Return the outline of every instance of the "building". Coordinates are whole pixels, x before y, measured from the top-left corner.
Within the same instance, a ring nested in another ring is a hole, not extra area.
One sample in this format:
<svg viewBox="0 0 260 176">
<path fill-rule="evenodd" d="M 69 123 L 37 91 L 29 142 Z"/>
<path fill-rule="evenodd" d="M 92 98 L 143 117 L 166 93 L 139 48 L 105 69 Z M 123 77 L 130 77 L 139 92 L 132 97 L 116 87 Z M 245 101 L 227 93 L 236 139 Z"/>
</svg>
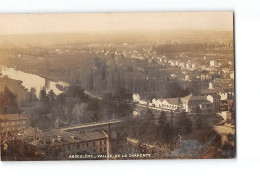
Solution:
<svg viewBox="0 0 260 176">
<path fill-rule="evenodd" d="M 220 107 L 221 101 L 221 96 L 218 94 L 211 94 L 213 95 L 209 95 L 207 96 L 207 100 L 208 100 L 213 104 L 212 107 L 212 111 L 217 112 L 218 112 L 222 109 L 220 108 L 221 106 Z"/>
<path fill-rule="evenodd" d="M 191 98 L 192 94 L 189 95 L 181 98 L 182 102 L 182 106 L 185 112 L 189 112 L 189 104 L 188 106 L 189 102 L 190 98 Z"/>
<path fill-rule="evenodd" d="M 3 115 L 0 115 L 0 133 L 5 133 L 10 132 L 23 130 L 29 127 L 29 120 L 25 116 L 17 114 L 7 114 Z"/>
<path fill-rule="evenodd" d="M 139 94 L 138 93 L 134 93 L 136 94 L 133 94 L 133 102 L 136 103 L 144 105 L 146 105 L 150 102 L 147 100 L 141 99 Z"/>
<path fill-rule="evenodd" d="M 221 115 L 225 121 L 231 121 L 232 115 L 230 111 L 223 111 L 222 110 Z"/>
<path fill-rule="evenodd" d="M 133 96 L 133 102 L 135 103 L 139 103 L 140 99 L 140 97 L 138 93 L 134 93 Z"/>
<path fill-rule="evenodd" d="M 210 67 L 215 67 L 216 65 L 216 61 L 212 60 L 210 62 Z"/>
<path fill-rule="evenodd" d="M 47 131 L 42 131 L 37 133 L 35 132 L 28 134 L 23 135 L 30 146 L 37 149 L 37 151 L 43 151 L 45 156 L 50 157 L 54 156 L 60 159 L 69 159 L 71 156 L 83 154 L 91 155 L 104 154 L 110 153 L 110 148 L 111 150 L 108 134 L 105 130 L 89 131 L 67 131 L 60 129 L 53 130 Z"/>
<path fill-rule="evenodd" d="M 220 107 L 221 111 L 230 111 L 232 109 L 233 103 L 233 99 L 228 99 L 230 98 L 223 100 L 221 100 Z"/>
<path fill-rule="evenodd" d="M 198 111 L 205 112 L 210 112 L 212 111 L 213 103 L 207 99 L 207 96 L 195 96 L 191 94 L 189 95 L 181 98 L 183 105 L 182 105 L 185 112 L 194 112 Z"/>
<path fill-rule="evenodd" d="M 167 98 L 155 99 L 155 97 L 152 101 L 152 105 L 153 107 L 162 108 L 170 110 L 177 110 L 182 109 L 182 102 L 180 98 Z"/>
<path fill-rule="evenodd" d="M 212 110 L 212 105 L 213 103 L 208 100 L 207 97 L 208 96 L 194 96 L 192 95 L 189 100 L 188 103 L 188 112 L 195 112 L 199 110 L 199 111 L 204 112 L 211 112 Z"/>
<path fill-rule="evenodd" d="M 211 82 L 209 84 L 209 89 L 213 89 L 218 87 L 222 88 L 227 87 L 233 87 L 234 85 L 234 80 L 232 79 L 223 79 L 217 78 L 215 79 Z"/>
</svg>

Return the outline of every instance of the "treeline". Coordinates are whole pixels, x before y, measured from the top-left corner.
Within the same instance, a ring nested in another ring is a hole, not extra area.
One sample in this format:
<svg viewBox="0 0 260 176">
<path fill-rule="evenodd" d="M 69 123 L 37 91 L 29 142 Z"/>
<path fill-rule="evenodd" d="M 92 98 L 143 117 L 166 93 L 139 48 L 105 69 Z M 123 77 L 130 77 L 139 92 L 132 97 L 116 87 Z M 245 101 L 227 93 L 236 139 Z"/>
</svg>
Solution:
<svg viewBox="0 0 260 176">
<path fill-rule="evenodd" d="M 192 122 L 186 115 L 186 113 L 182 113 L 176 117 L 172 112 L 169 118 L 163 110 L 158 120 L 155 120 L 152 112 L 148 109 L 147 113 L 141 118 L 136 119 L 132 120 L 127 123 L 124 131 L 125 135 L 131 138 L 137 139 L 142 146 L 148 145 L 161 148 L 165 152 L 163 155 L 170 151 L 173 151 L 178 145 L 180 141 L 192 139 L 197 141 L 206 147 L 210 145 L 210 149 L 206 152 L 205 156 L 216 156 L 221 157 L 221 153 L 217 150 L 221 148 L 221 140 L 219 136 L 208 122 L 206 119 L 200 117 L 198 114 Z M 162 151 L 156 151 L 160 153 Z M 201 155 L 196 157 L 202 157 Z M 148 151 L 150 149 L 145 149 Z"/>
</svg>

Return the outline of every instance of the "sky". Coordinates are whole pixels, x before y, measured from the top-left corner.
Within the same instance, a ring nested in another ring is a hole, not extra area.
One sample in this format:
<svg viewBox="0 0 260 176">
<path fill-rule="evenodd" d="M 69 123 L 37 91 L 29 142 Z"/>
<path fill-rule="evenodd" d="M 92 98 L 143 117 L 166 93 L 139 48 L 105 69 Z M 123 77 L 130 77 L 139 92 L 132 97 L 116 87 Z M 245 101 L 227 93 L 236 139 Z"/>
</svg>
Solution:
<svg viewBox="0 0 260 176">
<path fill-rule="evenodd" d="M 213 30 L 218 30 L 233 31 L 233 12 L 160 12 L 155 12 L 153 13 L 88 13 L 46 14 L 0 14 L 0 35 L 23 34 L 59 33 L 95 32 L 112 31 L 116 30 L 119 31 L 126 31 L 165 30 L 185 30 L 190 29 Z"/>
</svg>

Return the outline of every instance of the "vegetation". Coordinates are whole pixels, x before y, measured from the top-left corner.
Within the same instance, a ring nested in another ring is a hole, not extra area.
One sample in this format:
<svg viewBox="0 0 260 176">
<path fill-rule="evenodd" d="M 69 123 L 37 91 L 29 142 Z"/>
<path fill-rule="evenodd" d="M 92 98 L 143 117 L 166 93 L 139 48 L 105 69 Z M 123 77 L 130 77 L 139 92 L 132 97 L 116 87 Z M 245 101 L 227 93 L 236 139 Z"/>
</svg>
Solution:
<svg viewBox="0 0 260 176">
<path fill-rule="evenodd" d="M 187 135 L 191 130 L 192 126 L 191 122 L 187 124 L 187 123 L 189 119 L 185 117 L 179 117 L 175 123 L 173 123 L 173 113 L 171 116 L 169 121 L 166 112 L 162 111 L 158 120 L 158 121 L 155 120 L 151 110 L 148 109 L 146 114 L 144 118 L 140 118 L 129 121 L 128 122 L 125 126 L 125 134 L 131 138 L 134 138 L 139 140 L 139 142 L 157 146 L 165 146 L 169 149 L 173 149 L 174 146 L 179 138 L 179 135 Z M 178 124 L 178 129 L 177 127 Z"/>
<path fill-rule="evenodd" d="M 76 124 L 83 123 L 94 122 L 116 118 L 125 118 L 129 116 L 132 112 L 133 108 L 132 101 L 132 95 L 129 91 L 122 89 L 116 91 L 114 95 L 109 94 L 100 100 L 95 98 L 91 98 L 85 94 L 83 89 L 79 86 L 75 85 L 71 85 L 62 93 L 57 96 L 52 91 L 46 92 L 45 88 L 41 89 L 39 99 L 35 95 L 35 90 L 33 89 L 29 92 L 24 102 L 24 106 L 27 107 L 24 114 L 30 118 L 32 127 L 37 127 L 41 129 L 48 129 L 71 124 Z"/>
<path fill-rule="evenodd" d="M 17 100 L 17 96 L 10 91 L 6 86 L 3 92 L 0 92 L 0 114 L 7 114 L 16 113 L 20 113 L 17 103 L 16 98 Z"/>
</svg>

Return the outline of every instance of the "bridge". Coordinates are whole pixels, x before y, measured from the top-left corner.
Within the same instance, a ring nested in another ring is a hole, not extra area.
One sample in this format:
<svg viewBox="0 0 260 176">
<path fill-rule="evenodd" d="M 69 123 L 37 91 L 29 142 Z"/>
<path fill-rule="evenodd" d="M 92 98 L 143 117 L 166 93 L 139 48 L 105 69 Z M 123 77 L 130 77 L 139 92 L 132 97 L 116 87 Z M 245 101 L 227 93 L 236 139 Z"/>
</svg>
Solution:
<svg viewBox="0 0 260 176">
<path fill-rule="evenodd" d="M 94 128 L 96 130 L 100 129 L 104 129 L 104 127 L 106 128 L 109 123 L 111 125 L 109 126 L 114 126 L 118 125 L 124 121 L 122 120 L 119 119 L 115 120 L 102 121 L 98 122 L 90 123 L 75 125 L 67 127 L 61 128 L 62 131 L 74 131 L 79 130 L 90 129 Z"/>
</svg>

